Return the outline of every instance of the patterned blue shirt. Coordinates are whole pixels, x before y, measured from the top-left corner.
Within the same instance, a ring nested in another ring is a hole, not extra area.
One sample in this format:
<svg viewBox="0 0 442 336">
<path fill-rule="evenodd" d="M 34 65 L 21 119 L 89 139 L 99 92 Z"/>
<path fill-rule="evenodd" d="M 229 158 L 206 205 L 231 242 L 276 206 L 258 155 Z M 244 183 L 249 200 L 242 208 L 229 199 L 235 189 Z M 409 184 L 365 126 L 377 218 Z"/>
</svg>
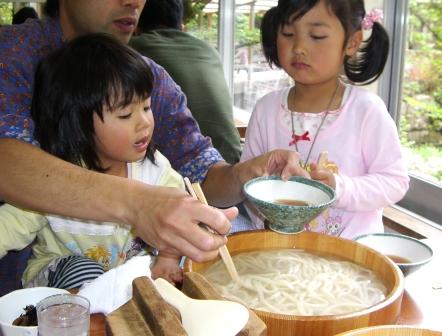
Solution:
<svg viewBox="0 0 442 336">
<path fill-rule="evenodd" d="M 24 24 L 0 27 L 0 138 L 15 138 L 38 146 L 33 136 L 34 125 L 30 115 L 34 74 L 38 62 L 49 53 L 63 44 L 63 37 L 61 28 L 58 20 L 50 19 L 43 20 L 27 20 Z M 202 135 L 196 122 L 188 108 L 185 95 L 164 69 L 153 61 L 146 58 L 154 76 L 154 87 L 151 99 L 151 103 L 155 124 L 153 140 L 160 150 L 170 161 L 174 169 L 194 182 L 201 182 L 205 179 L 208 169 L 214 164 L 223 160 L 218 151 L 213 147 L 210 139 Z"/>
</svg>

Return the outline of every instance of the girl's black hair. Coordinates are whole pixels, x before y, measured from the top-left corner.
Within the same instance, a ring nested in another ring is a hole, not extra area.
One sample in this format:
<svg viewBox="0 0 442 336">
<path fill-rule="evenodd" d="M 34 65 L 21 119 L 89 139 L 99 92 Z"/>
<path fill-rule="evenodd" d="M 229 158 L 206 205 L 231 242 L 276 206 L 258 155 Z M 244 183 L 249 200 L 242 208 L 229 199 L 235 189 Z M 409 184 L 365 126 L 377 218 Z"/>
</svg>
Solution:
<svg viewBox="0 0 442 336">
<path fill-rule="evenodd" d="M 372 29 L 371 36 L 365 40 L 355 56 L 351 58 L 347 56 L 344 61 L 344 67 L 347 78 L 354 83 L 367 84 L 371 83 L 377 79 L 381 74 L 387 61 L 389 46 L 389 39 L 386 31 L 380 23 L 374 22 Z M 277 6 L 272 8 L 266 12 L 263 18 L 261 26 L 261 36 L 264 55 L 270 66 L 274 65 L 281 67 L 277 54 L 277 35 L 280 29 L 283 25 L 288 24 L 300 18 L 313 8 L 313 7 L 322 0 L 279 0 Z M 326 4 L 339 20 L 344 28 L 345 36 L 344 48 L 349 39 L 353 33 L 361 29 L 361 23 L 366 14 L 363 0 L 324 0 Z"/>
<path fill-rule="evenodd" d="M 147 99 L 151 94 L 153 87 L 153 75 L 145 60 L 136 52 L 110 35 L 100 33 L 81 36 L 74 39 L 50 54 L 39 63 L 35 77 L 31 114 L 35 124 L 34 136 L 44 150 L 62 159 L 78 165 L 84 165 L 89 169 L 105 173 L 106 167 L 101 166 L 96 150 L 94 135 L 93 114 L 96 113 L 103 121 L 103 109 L 107 108 L 111 111 L 117 108 L 127 106 L 136 99 Z M 149 144 L 145 158 L 154 162 L 155 145 Z"/>
</svg>

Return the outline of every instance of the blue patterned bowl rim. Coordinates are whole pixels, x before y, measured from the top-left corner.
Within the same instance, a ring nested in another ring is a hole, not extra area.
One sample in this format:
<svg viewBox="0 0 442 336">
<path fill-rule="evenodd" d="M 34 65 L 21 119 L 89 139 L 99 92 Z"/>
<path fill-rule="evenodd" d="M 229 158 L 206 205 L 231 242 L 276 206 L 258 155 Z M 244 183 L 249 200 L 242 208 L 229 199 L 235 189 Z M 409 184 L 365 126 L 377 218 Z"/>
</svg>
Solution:
<svg viewBox="0 0 442 336">
<path fill-rule="evenodd" d="M 250 185 L 260 181 L 275 180 L 282 180 L 281 176 L 272 175 L 270 176 L 264 176 L 255 178 L 250 180 L 244 184 L 243 189 L 244 192 L 247 197 L 248 198 L 257 203 L 268 204 L 277 207 L 285 207 L 308 208 L 322 208 L 327 206 L 331 204 L 335 201 L 336 197 L 336 193 L 332 188 L 325 184 L 321 182 L 314 180 L 298 176 L 292 176 L 287 180 L 305 184 L 319 189 L 326 193 L 330 198 L 330 200 L 324 203 L 314 204 L 315 205 L 297 206 L 291 205 L 275 204 L 269 203 L 271 202 L 261 200 L 250 195 L 247 191 L 247 189 Z"/>
</svg>

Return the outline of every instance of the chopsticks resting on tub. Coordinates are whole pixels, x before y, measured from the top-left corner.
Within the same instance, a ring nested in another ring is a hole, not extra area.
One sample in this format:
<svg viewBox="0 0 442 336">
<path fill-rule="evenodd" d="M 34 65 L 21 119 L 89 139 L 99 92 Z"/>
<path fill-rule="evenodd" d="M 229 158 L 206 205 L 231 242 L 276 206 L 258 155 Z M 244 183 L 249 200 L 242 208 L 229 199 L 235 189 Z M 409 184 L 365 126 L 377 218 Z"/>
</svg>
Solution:
<svg viewBox="0 0 442 336">
<path fill-rule="evenodd" d="M 235 282 L 239 283 L 239 276 L 230 254 L 228 250 L 226 245 L 224 245 L 219 248 L 219 252 L 222 259 L 231 277 Z M 202 203 L 208 205 L 207 201 L 199 183 L 195 183 L 191 184 L 189 179 L 185 176 L 184 181 L 188 190 L 192 197 L 199 200 Z M 205 225 L 205 228 L 212 233 L 216 233 L 210 227 Z"/>
</svg>

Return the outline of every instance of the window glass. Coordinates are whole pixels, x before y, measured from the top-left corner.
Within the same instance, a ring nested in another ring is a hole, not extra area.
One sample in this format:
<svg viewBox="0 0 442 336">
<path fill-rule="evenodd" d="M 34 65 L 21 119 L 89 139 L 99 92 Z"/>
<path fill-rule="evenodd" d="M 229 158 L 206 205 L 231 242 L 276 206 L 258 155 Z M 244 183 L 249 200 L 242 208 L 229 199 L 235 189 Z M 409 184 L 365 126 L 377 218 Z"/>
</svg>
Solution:
<svg viewBox="0 0 442 336">
<path fill-rule="evenodd" d="M 402 88 L 402 98 L 400 124 L 400 135 L 410 173 L 442 187 L 442 1 L 431 1 L 409 0 L 407 30 Z"/>
<path fill-rule="evenodd" d="M 218 39 L 218 19 L 219 17 L 218 12 L 219 8 L 218 1 L 213 1 L 209 2 L 204 0 L 195 0 L 191 1 L 184 1 L 185 11 L 184 17 L 185 31 L 207 42 L 217 49 L 218 47 L 217 43 Z"/>
<path fill-rule="evenodd" d="M 261 0 L 254 1 L 242 0 L 236 0 L 235 13 L 235 45 L 234 62 L 233 83 L 234 104 L 236 109 L 251 113 L 257 100 L 268 92 L 290 85 L 290 78 L 281 70 L 277 68 L 270 68 L 263 55 L 260 42 L 260 28 L 261 20 L 265 12 L 270 8 L 277 5 L 278 0 L 271 0 L 267 1 Z"/>
<path fill-rule="evenodd" d="M 41 0 L 33 1 L 29 2 L 9 1 L 0 0 L 0 26 L 4 25 L 8 25 L 12 23 L 12 18 L 14 13 L 24 6 L 29 6 L 35 8 L 41 18 L 43 3 L 44 5 L 45 0 Z"/>
</svg>

